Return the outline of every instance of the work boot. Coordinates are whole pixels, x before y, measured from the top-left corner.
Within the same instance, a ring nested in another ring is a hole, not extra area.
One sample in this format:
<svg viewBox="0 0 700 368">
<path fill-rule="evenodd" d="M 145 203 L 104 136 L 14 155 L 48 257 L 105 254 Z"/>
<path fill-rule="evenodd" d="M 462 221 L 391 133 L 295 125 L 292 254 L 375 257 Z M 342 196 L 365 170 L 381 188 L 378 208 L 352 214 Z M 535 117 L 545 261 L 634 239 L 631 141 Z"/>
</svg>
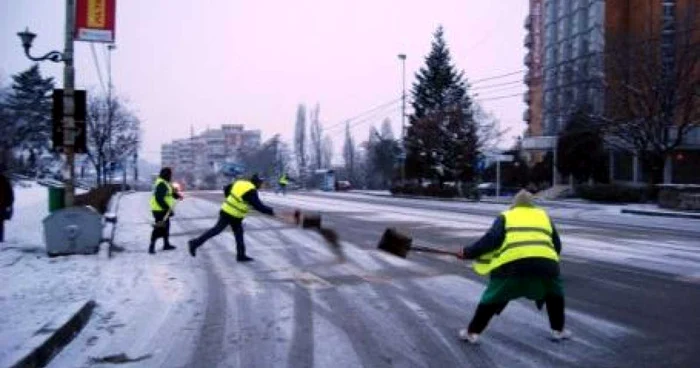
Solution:
<svg viewBox="0 0 700 368">
<path fill-rule="evenodd" d="M 563 340 L 566 340 L 571 338 L 572 334 L 569 330 L 564 329 L 560 331 L 554 330 L 551 331 L 551 340 L 557 342 L 559 342 Z"/>
<path fill-rule="evenodd" d="M 467 328 L 464 328 L 459 330 L 459 338 L 462 340 L 467 342 L 471 344 L 477 344 L 478 342 L 479 334 L 475 333 L 470 333 Z"/>
<path fill-rule="evenodd" d="M 192 257 L 196 257 L 196 252 L 197 246 L 194 241 L 195 240 L 189 240 L 188 243 L 188 248 L 189 252 Z"/>
<path fill-rule="evenodd" d="M 174 250 L 178 247 L 176 247 L 170 244 L 166 244 L 163 248 L 164 251 Z"/>
<path fill-rule="evenodd" d="M 151 243 L 149 247 L 148 253 L 150 254 L 154 254 L 156 253 L 155 250 L 155 244 L 153 243 Z"/>
<path fill-rule="evenodd" d="M 237 256 L 237 262 L 249 262 L 254 260 L 254 259 L 245 255 L 239 255 L 241 256 Z"/>
</svg>

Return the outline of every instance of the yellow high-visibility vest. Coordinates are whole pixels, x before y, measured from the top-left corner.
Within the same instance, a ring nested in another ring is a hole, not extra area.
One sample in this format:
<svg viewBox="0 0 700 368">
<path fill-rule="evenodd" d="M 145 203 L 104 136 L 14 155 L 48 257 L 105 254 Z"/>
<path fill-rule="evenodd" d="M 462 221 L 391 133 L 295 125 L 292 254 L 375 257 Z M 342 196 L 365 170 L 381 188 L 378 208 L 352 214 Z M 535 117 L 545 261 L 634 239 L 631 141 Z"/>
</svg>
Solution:
<svg viewBox="0 0 700 368">
<path fill-rule="evenodd" d="M 173 191 L 172 187 L 169 182 L 159 177 L 157 178 L 153 187 L 153 194 L 150 200 L 150 206 L 152 211 L 165 211 L 158 203 L 155 196 L 156 189 L 160 183 L 164 183 L 167 187 L 167 191 L 165 197 L 165 201 L 168 206 L 172 208 L 175 201 L 173 195 Z"/>
<path fill-rule="evenodd" d="M 288 180 L 286 175 L 282 175 L 279 180 L 279 184 L 284 185 L 288 185 Z"/>
<path fill-rule="evenodd" d="M 502 213 L 505 218 L 505 229 L 506 235 L 502 245 L 497 249 L 480 257 L 473 262 L 472 266 L 476 273 L 483 275 L 488 274 L 495 269 L 507 263 L 526 258 L 545 258 L 559 262 L 559 257 L 554 247 L 552 236 L 553 231 L 549 217 L 544 210 L 534 207 L 515 207 Z"/>
<path fill-rule="evenodd" d="M 242 198 L 248 191 L 256 189 L 255 185 L 251 182 L 246 180 L 237 180 L 232 186 L 228 195 L 221 208 L 226 213 L 237 218 L 244 218 L 249 210 L 248 205 Z"/>
</svg>

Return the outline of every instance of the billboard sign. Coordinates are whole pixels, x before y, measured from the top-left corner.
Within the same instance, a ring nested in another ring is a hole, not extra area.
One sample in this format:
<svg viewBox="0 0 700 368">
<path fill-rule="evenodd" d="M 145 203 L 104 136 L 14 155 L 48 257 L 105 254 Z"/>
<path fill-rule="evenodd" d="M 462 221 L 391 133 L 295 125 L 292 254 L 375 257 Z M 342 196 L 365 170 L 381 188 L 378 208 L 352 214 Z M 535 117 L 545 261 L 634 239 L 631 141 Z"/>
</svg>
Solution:
<svg viewBox="0 0 700 368">
<path fill-rule="evenodd" d="M 76 19 L 74 37 L 76 41 L 96 42 L 111 43 L 115 43 L 115 26 L 116 0 L 76 0 L 75 19 Z"/>
</svg>

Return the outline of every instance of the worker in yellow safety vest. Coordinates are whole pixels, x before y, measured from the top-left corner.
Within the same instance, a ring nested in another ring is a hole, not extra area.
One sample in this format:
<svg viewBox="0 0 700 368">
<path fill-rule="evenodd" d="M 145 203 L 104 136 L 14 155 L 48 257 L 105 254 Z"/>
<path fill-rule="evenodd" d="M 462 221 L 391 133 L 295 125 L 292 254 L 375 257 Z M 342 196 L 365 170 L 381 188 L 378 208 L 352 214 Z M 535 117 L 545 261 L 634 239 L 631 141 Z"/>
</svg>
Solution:
<svg viewBox="0 0 700 368">
<path fill-rule="evenodd" d="M 286 188 L 289 183 L 289 180 L 286 173 L 285 173 L 279 178 L 278 183 L 278 189 L 279 187 L 278 193 L 280 192 L 284 195 L 286 195 Z"/>
<path fill-rule="evenodd" d="M 248 262 L 254 259 L 247 256 L 244 241 L 244 234 L 242 223 L 248 212 L 250 205 L 256 210 L 267 215 L 274 216 L 274 210 L 261 202 L 258 195 L 258 190 L 262 184 L 262 180 L 257 175 L 253 175 L 250 180 L 240 179 L 225 187 L 224 191 L 226 198 L 221 207 L 217 223 L 210 229 L 200 236 L 187 242 L 191 256 L 195 257 L 197 248 L 201 246 L 209 239 L 221 233 L 227 226 L 231 226 L 236 242 L 237 262 Z"/>
<path fill-rule="evenodd" d="M 564 295 L 559 266 L 561 243 L 559 236 L 547 213 L 534 205 L 532 194 L 522 189 L 514 198 L 513 206 L 499 215 L 486 234 L 472 245 L 464 247 L 458 254 L 458 258 L 474 260 L 473 265 L 475 272 L 481 275 L 490 275 L 489 283 L 481 298 L 470 324 L 459 331 L 459 338 L 474 344 L 494 315 L 501 313 L 509 301 L 522 297 L 536 301 L 538 309 L 546 304 L 551 330 L 551 340 L 559 341 L 570 337 L 571 333 L 564 329 Z"/>
<path fill-rule="evenodd" d="M 149 254 L 155 254 L 155 243 L 158 238 L 163 238 L 164 242 L 163 250 L 173 250 L 177 248 L 169 243 L 170 218 L 174 216 L 173 208 L 176 199 L 183 199 L 178 191 L 174 190 L 171 183 L 172 177 L 172 168 L 166 167 L 161 169 L 158 177 L 155 182 L 153 188 L 153 194 L 150 200 L 150 206 L 156 222 L 152 232 L 149 249 Z"/>
</svg>

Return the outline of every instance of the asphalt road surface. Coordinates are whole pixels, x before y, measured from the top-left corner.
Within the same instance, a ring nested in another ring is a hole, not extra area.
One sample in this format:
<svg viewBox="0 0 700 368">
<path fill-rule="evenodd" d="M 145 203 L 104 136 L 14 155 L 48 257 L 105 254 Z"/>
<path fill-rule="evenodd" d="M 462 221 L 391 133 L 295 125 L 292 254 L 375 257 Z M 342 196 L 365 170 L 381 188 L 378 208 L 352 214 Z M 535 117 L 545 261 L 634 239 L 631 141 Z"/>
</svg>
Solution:
<svg viewBox="0 0 700 368">
<path fill-rule="evenodd" d="M 343 263 L 319 235 L 257 214 L 246 219 L 246 243 L 255 262 L 244 264 L 235 263 L 235 245 L 229 231 L 204 245 L 194 260 L 185 254 L 173 266 L 193 274 L 189 293 L 192 306 L 180 313 L 170 313 L 160 319 L 154 332 L 152 321 L 141 321 L 124 334 L 114 333 L 114 344 L 133 347 L 144 341 L 161 341 L 140 360 L 122 366 L 258 367 L 700 367 L 700 221 L 622 215 L 612 208 L 561 205 L 549 207 L 563 240 L 562 270 L 567 300 L 567 328 L 573 332 L 573 340 L 557 343 L 550 341 L 546 313 L 527 300 L 512 302 L 489 326 L 476 346 L 458 340 L 457 331 L 468 323 L 487 280 L 476 276 L 465 263 L 452 257 L 413 253 L 405 260 L 375 249 L 384 228 L 395 227 L 414 237 L 414 243 L 455 250 L 481 236 L 505 205 L 400 199 L 350 194 L 307 193 L 286 195 L 263 194 L 263 201 L 279 209 L 301 208 L 322 213 L 323 225 L 339 232 L 345 259 Z M 222 197 L 220 192 L 198 192 L 180 205 L 173 223 L 173 239 L 181 245 L 214 224 Z M 80 347 L 80 338 L 53 362 L 54 366 L 99 352 Z M 169 303 L 143 307 L 160 308 Z M 100 347 L 101 354 L 110 348 Z"/>
</svg>

